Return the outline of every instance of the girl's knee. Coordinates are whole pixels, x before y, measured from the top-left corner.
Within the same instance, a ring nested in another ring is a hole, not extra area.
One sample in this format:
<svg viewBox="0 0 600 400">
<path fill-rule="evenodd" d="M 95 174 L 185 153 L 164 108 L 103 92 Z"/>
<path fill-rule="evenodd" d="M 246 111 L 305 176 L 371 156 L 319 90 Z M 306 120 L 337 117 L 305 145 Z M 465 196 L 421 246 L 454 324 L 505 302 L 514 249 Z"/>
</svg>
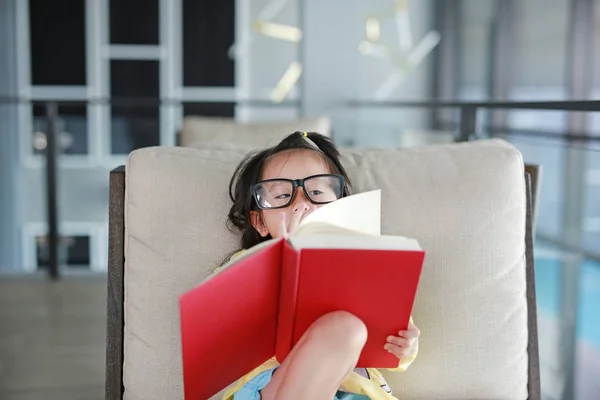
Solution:
<svg viewBox="0 0 600 400">
<path fill-rule="evenodd" d="M 368 334 L 366 326 L 361 319 L 346 311 L 335 311 L 324 315 L 315 321 L 312 327 L 323 332 L 339 343 L 349 346 L 362 348 L 366 342 Z"/>
</svg>

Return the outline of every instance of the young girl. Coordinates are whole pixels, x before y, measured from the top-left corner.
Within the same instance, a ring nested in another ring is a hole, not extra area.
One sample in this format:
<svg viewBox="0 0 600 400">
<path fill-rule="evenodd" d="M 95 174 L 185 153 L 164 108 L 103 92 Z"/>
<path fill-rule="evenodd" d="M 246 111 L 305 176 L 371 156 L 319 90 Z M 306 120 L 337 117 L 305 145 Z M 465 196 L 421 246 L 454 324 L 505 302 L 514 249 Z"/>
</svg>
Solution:
<svg viewBox="0 0 600 400">
<path fill-rule="evenodd" d="M 322 205 L 349 195 L 350 181 L 340 161 L 339 153 L 330 139 L 316 133 L 297 132 L 288 136 L 276 146 L 248 155 L 236 170 L 230 183 L 230 194 L 233 204 L 229 213 L 229 222 L 242 232 L 242 249 L 247 249 L 268 239 L 282 237 L 293 231 L 305 217 Z M 347 312 L 336 311 L 325 315 L 314 322 L 281 364 L 274 357 L 243 377 L 225 392 L 224 399 L 244 400 L 249 399 L 297 399 L 324 400 L 393 399 L 390 389 L 378 370 L 370 368 L 354 368 L 367 338 L 367 329 L 361 320 Z M 409 329 L 389 338 L 383 347 L 398 357 L 400 366 L 395 370 L 405 371 L 417 355 L 419 330 L 411 322 Z"/>
</svg>

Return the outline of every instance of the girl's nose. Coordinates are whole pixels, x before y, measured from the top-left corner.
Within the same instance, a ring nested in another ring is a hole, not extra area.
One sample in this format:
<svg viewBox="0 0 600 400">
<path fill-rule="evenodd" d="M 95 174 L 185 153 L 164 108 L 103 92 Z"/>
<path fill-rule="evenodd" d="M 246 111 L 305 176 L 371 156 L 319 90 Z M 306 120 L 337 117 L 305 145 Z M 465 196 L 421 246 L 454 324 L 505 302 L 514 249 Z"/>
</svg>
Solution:
<svg viewBox="0 0 600 400">
<path fill-rule="evenodd" d="M 302 211 L 306 211 L 311 209 L 314 205 L 309 201 L 301 187 L 299 187 L 298 186 L 296 195 L 292 204 L 292 210 L 295 212 L 302 210 Z"/>
</svg>

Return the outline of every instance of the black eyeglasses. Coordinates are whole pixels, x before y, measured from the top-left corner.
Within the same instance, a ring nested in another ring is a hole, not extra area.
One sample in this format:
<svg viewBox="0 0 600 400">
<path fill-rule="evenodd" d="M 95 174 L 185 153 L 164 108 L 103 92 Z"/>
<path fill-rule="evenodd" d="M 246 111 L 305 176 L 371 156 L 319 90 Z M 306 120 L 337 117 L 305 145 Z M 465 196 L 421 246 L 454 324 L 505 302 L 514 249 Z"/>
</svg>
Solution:
<svg viewBox="0 0 600 400">
<path fill-rule="evenodd" d="M 258 207 L 263 210 L 284 208 L 290 205 L 293 201 L 295 197 L 297 187 L 302 187 L 304 194 L 309 201 L 314 204 L 325 204 L 340 199 L 343 195 L 345 181 L 343 175 L 333 174 L 321 174 L 307 177 L 308 178 L 295 180 L 289 179 L 271 179 L 259 182 L 252 187 L 252 194 Z"/>
</svg>

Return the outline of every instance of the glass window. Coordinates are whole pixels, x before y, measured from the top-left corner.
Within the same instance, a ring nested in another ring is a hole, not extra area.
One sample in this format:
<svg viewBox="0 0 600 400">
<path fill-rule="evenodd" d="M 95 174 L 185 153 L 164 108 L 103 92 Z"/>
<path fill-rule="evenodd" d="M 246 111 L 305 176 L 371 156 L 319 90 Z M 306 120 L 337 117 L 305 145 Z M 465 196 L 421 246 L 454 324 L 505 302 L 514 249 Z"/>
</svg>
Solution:
<svg viewBox="0 0 600 400">
<path fill-rule="evenodd" d="M 234 117 L 235 107 L 235 103 L 184 103 L 183 108 L 184 116 L 192 116 L 196 115 L 201 116 L 224 117 Z"/>
<path fill-rule="evenodd" d="M 568 26 L 570 11 L 570 0 L 528 0 L 528 1 L 514 1 L 514 70 L 514 97 L 541 100 L 540 96 L 543 92 L 543 98 L 561 99 L 566 97 L 565 92 L 566 63 L 568 32 Z"/>
<path fill-rule="evenodd" d="M 491 58 L 490 49 L 492 48 L 494 11 L 496 4 L 496 0 L 462 0 L 460 4 L 459 45 L 460 84 L 459 91 L 459 98 L 463 100 L 486 100 L 489 96 L 488 89 L 490 77 L 490 66 Z"/>
<path fill-rule="evenodd" d="M 512 74 L 513 84 L 509 91 L 510 100 L 522 101 L 533 100 L 539 101 L 550 100 L 563 100 L 568 98 L 568 91 L 566 85 L 567 44 L 569 33 L 570 0 L 529 0 L 513 2 L 514 31 L 512 41 L 514 48 L 513 56 L 514 60 Z M 543 130 L 562 133 L 566 128 L 568 113 L 547 111 L 512 111 L 508 113 L 509 125 L 514 128 Z"/>
<path fill-rule="evenodd" d="M 89 269 L 90 263 L 90 236 L 61 236 L 59 242 L 59 265 L 65 265 L 72 268 L 80 268 Z M 36 240 L 37 264 L 38 268 L 43 269 L 48 267 L 49 252 L 47 236 L 37 236 Z"/>
<path fill-rule="evenodd" d="M 595 0 L 594 5 L 594 12 L 595 16 L 594 21 L 595 22 L 594 31 L 595 35 L 593 36 L 594 44 L 594 59 L 595 59 L 593 71 L 594 75 L 593 79 L 594 81 L 594 86 L 596 90 L 594 98 L 596 99 L 600 97 L 600 32 L 600 0 Z"/>
<path fill-rule="evenodd" d="M 227 87 L 234 86 L 234 62 L 229 56 L 228 52 L 235 39 L 235 0 L 208 1 L 188 0 L 183 0 L 183 86 L 216 86 Z"/>
<path fill-rule="evenodd" d="M 36 85 L 86 85 L 85 37 L 85 0 L 29 0 L 30 47 L 31 65 L 31 84 Z"/>
<path fill-rule="evenodd" d="M 110 43 L 115 44 L 132 44 L 155 45 L 159 44 L 159 4 L 158 0 L 112 0 L 109 5 L 110 11 Z"/>
<path fill-rule="evenodd" d="M 590 95 L 590 99 L 600 99 L 600 0 L 595 0 L 594 5 L 595 23 L 594 30 L 595 34 L 593 37 L 594 44 L 593 56 L 594 54 L 593 75 L 593 83 Z M 588 130 L 589 134 L 600 137 L 600 112 L 588 113 Z"/>
<path fill-rule="evenodd" d="M 111 150 L 113 154 L 126 154 L 137 148 L 159 145 L 160 141 L 159 136 L 159 108 L 158 104 L 159 92 L 159 63 L 155 61 L 146 61 L 112 60 L 111 65 L 111 96 L 118 104 L 111 106 Z M 130 103 L 135 100 L 139 100 L 139 104 Z M 119 103 L 127 100 L 128 104 L 119 104 Z"/>
<path fill-rule="evenodd" d="M 581 150 L 586 152 L 586 171 L 584 171 L 585 181 L 583 213 L 583 235 L 582 239 L 584 248 L 589 251 L 599 253 L 600 235 L 600 146 L 586 150 Z"/>
</svg>

